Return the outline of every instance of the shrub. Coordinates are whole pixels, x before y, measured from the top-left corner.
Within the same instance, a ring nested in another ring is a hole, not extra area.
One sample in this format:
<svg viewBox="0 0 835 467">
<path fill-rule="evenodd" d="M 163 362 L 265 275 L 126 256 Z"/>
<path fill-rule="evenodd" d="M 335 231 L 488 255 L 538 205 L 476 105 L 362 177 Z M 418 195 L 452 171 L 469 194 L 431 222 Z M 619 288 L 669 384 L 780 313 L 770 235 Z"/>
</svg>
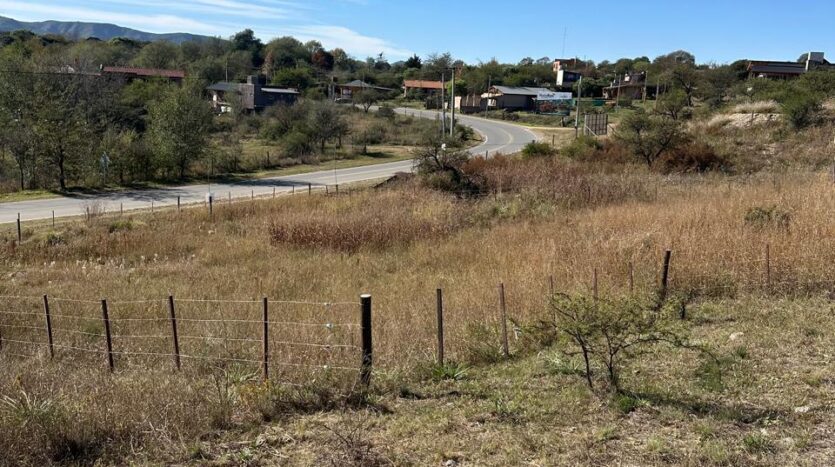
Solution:
<svg viewBox="0 0 835 467">
<path fill-rule="evenodd" d="M 710 171 L 727 169 L 729 164 L 724 158 L 719 155 L 707 144 L 701 142 L 697 143 L 690 143 L 674 149 L 662 155 L 656 164 L 656 169 L 664 173 L 702 173 Z"/>
<path fill-rule="evenodd" d="M 312 143 L 308 135 L 300 131 L 295 130 L 283 137 L 282 145 L 284 153 L 287 157 L 299 157 L 307 155 L 311 153 L 313 148 Z"/>
<path fill-rule="evenodd" d="M 574 296 L 558 294 L 552 298 L 551 309 L 552 315 L 533 326 L 533 332 L 540 334 L 569 337 L 573 345 L 583 358 L 586 380 L 589 387 L 593 388 L 595 378 L 592 371 L 592 361 L 596 361 L 606 369 L 606 379 L 612 389 L 620 392 L 620 367 L 631 358 L 644 353 L 653 347 L 662 344 L 688 348 L 695 348 L 687 343 L 685 333 L 680 321 L 674 317 L 673 309 L 677 309 L 681 304 L 674 301 L 659 302 L 655 300 L 627 297 L 608 300 L 579 295 Z"/>
<path fill-rule="evenodd" d="M 747 225 L 757 228 L 763 228 L 771 226 L 784 228 L 788 228 L 791 220 L 791 214 L 778 208 L 777 206 L 771 206 L 769 207 L 754 207 L 749 209 L 746 213 L 744 219 Z"/>
<path fill-rule="evenodd" d="M 594 136 L 582 135 L 575 139 L 568 145 L 564 147 L 560 150 L 561 154 L 571 159 L 580 160 L 587 159 L 590 154 L 597 150 L 601 149 L 602 145 Z"/>
<path fill-rule="evenodd" d="M 390 107 L 386 105 L 381 105 L 376 113 L 376 116 L 384 119 L 392 121 L 396 118 L 396 114 L 394 110 Z"/>
<path fill-rule="evenodd" d="M 527 158 L 538 157 L 550 157 L 556 155 L 557 151 L 555 147 L 545 142 L 532 141 L 526 144 L 522 150 L 522 155 Z"/>
<path fill-rule="evenodd" d="M 791 127 L 795 129 L 802 129 L 814 123 L 816 116 L 822 105 L 820 98 L 807 92 L 792 92 L 782 101 L 782 108 L 784 117 Z"/>
</svg>

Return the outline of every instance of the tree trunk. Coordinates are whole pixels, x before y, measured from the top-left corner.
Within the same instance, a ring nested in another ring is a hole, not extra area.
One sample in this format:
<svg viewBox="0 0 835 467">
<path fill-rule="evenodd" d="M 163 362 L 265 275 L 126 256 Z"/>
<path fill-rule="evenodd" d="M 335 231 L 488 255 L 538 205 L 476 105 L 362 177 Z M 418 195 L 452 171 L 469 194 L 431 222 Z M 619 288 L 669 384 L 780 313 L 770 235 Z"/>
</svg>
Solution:
<svg viewBox="0 0 835 467">
<path fill-rule="evenodd" d="M 66 191 L 67 186 L 66 185 L 65 163 L 64 158 L 63 149 L 60 149 L 59 152 L 57 163 L 59 171 L 59 186 L 61 191 Z"/>
</svg>

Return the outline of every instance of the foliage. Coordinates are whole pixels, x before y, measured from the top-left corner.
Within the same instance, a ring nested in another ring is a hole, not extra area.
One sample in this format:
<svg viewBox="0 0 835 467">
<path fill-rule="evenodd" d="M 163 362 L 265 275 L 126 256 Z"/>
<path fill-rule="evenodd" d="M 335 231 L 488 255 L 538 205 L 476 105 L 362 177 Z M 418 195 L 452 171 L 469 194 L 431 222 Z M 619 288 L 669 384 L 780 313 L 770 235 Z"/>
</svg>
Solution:
<svg viewBox="0 0 835 467">
<path fill-rule="evenodd" d="M 340 139 L 348 133 L 349 128 L 344 120 L 335 104 L 328 102 L 319 102 L 312 105 L 312 109 L 308 117 L 307 125 L 312 139 L 319 142 L 320 148 L 320 152 L 324 153 L 326 143 L 335 138 Z"/>
<path fill-rule="evenodd" d="M 425 137 L 424 143 L 413 151 L 413 155 L 416 162 L 416 166 L 419 174 L 429 186 L 463 195 L 479 194 L 481 189 L 475 177 L 471 174 L 466 173 L 463 169 L 464 164 L 469 160 L 469 152 L 460 148 L 459 142 L 453 139 L 438 136 L 434 131 Z"/>
<path fill-rule="evenodd" d="M 175 170 L 180 179 L 184 178 L 189 165 L 200 158 L 204 153 L 208 144 L 208 135 L 212 122 L 212 116 L 210 110 L 197 91 L 186 87 L 169 90 L 160 101 L 154 103 L 150 109 L 150 123 L 149 136 L 157 158 L 159 158 L 160 165 L 170 170 Z"/>
<path fill-rule="evenodd" d="M 557 154 L 558 150 L 547 142 L 532 141 L 524 146 L 522 150 L 522 155 L 527 158 L 536 157 L 550 157 Z"/>
<path fill-rule="evenodd" d="M 657 169 L 664 173 L 701 173 L 718 170 L 728 170 L 731 164 L 721 156 L 709 145 L 702 142 L 689 142 L 664 153 L 657 162 Z"/>
<path fill-rule="evenodd" d="M 652 115 L 639 111 L 624 118 L 615 133 L 615 139 L 628 148 L 634 155 L 638 157 L 651 167 L 664 152 L 675 148 L 686 140 L 685 133 L 677 121 L 667 118 Z"/>
<path fill-rule="evenodd" d="M 748 209 L 743 219 L 747 225 L 758 228 L 763 228 L 771 226 L 782 228 L 788 228 L 791 221 L 791 214 L 775 205 L 771 206 L 763 207 L 758 206 Z"/>
<path fill-rule="evenodd" d="M 353 100 L 363 108 L 364 112 L 368 113 L 369 109 L 383 98 L 382 93 L 381 93 L 375 89 L 367 89 L 356 93 Z"/>
<path fill-rule="evenodd" d="M 561 154 L 571 159 L 582 160 L 586 158 L 591 152 L 601 149 L 602 145 L 595 137 L 587 135 L 581 135 L 577 138 L 576 138 L 570 143 L 559 150 Z"/>
<path fill-rule="evenodd" d="M 788 94 L 782 101 L 782 110 L 786 120 L 793 129 L 802 129 L 814 123 L 817 112 L 821 109 L 822 104 L 821 99 L 817 96 L 808 92 L 798 91 Z"/>
<path fill-rule="evenodd" d="M 609 299 L 598 299 L 583 295 L 571 295 L 557 294 L 552 299 L 550 308 L 551 316 L 541 320 L 534 328 L 541 333 L 568 336 L 574 349 L 569 354 L 578 353 L 582 356 L 585 368 L 584 376 L 590 389 L 594 387 L 593 361 L 600 364 L 606 369 L 606 379 L 611 388 L 617 392 L 621 391 L 620 371 L 623 365 L 658 345 L 667 344 L 675 347 L 696 348 L 687 342 L 687 334 L 679 321 L 674 317 L 671 309 L 681 305 L 672 302 L 660 303 L 656 300 L 628 297 Z"/>
</svg>

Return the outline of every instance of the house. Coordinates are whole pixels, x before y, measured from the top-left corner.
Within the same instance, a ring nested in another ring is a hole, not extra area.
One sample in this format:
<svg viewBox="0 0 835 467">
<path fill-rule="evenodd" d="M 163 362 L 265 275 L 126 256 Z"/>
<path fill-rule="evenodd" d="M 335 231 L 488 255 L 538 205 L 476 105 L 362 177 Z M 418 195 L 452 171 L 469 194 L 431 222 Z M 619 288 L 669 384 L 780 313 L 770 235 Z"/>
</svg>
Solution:
<svg viewBox="0 0 835 467">
<path fill-rule="evenodd" d="M 467 95 L 465 96 L 455 96 L 455 109 L 465 114 L 470 114 L 480 112 L 486 109 L 487 100 L 478 95 Z"/>
<path fill-rule="evenodd" d="M 337 99 L 352 99 L 354 95 L 362 92 L 366 90 L 374 90 L 380 92 L 388 92 L 393 91 L 393 89 L 384 87 L 371 85 L 360 80 L 354 80 L 344 84 L 338 84 L 334 85 Z"/>
<path fill-rule="evenodd" d="M 750 78 L 790 79 L 798 77 L 809 71 L 820 70 L 835 70 L 835 66 L 826 60 L 823 52 L 809 52 L 803 61 L 794 62 L 780 61 L 749 61 L 747 70 Z"/>
<path fill-rule="evenodd" d="M 103 76 L 119 76 L 124 77 L 126 81 L 131 81 L 135 79 L 152 78 L 162 78 L 173 82 L 180 83 L 185 79 L 185 72 L 181 70 L 176 70 L 156 69 L 132 67 L 110 66 L 101 66 L 100 71 Z"/>
<path fill-rule="evenodd" d="M 440 81 L 416 80 L 404 80 L 403 88 L 404 90 L 404 96 L 408 95 L 409 90 L 416 90 L 426 92 L 434 92 L 441 91 L 443 87 L 443 83 Z"/>
<path fill-rule="evenodd" d="M 488 110 L 492 109 L 519 110 L 534 110 L 536 107 L 536 102 L 537 96 L 554 93 L 551 90 L 539 87 L 522 87 L 500 86 L 491 86 L 487 93 L 482 94 L 482 98 L 486 100 L 485 108 Z"/>
<path fill-rule="evenodd" d="M 613 81 L 610 86 L 603 88 L 603 97 L 606 99 L 618 99 L 622 98 L 634 100 L 639 100 L 645 98 L 644 93 L 646 92 L 646 98 L 654 98 L 656 90 L 655 85 L 649 85 L 647 82 L 646 72 L 629 73 Z"/>
<path fill-rule="evenodd" d="M 220 82 L 211 85 L 206 88 L 211 95 L 213 108 L 220 113 L 230 112 L 237 102 L 243 110 L 249 112 L 260 111 L 268 107 L 281 104 L 290 105 L 295 103 L 299 94 L 297 90 L 266 85 L 266 78 L 262 76 L 248 76 L 246 83 Z"/>
</svg>

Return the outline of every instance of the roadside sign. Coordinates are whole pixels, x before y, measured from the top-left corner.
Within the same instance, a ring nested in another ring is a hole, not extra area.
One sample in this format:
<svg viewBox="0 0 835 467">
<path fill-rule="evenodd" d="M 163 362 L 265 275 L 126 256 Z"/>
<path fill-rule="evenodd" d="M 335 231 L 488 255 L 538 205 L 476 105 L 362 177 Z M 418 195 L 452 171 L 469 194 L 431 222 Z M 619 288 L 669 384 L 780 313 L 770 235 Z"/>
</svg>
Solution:
<svg viewBox="0 0 835 467">
<path fill-rule="evenodd" d="M 580 80 L 581 74 L 577 72 L 568 71 L 564 70 L 559 70 L 557 73 L 557 86 L 566 86 L 571 85 L 576 82 Z"/>
<path fill-rule="evenodd" d="M 572 108 L 572 93 L 568 92 L 539 92 L 535 100 L 537 113 L 549 115 L 565 116 L 569 116 Z"/>
</svg>

